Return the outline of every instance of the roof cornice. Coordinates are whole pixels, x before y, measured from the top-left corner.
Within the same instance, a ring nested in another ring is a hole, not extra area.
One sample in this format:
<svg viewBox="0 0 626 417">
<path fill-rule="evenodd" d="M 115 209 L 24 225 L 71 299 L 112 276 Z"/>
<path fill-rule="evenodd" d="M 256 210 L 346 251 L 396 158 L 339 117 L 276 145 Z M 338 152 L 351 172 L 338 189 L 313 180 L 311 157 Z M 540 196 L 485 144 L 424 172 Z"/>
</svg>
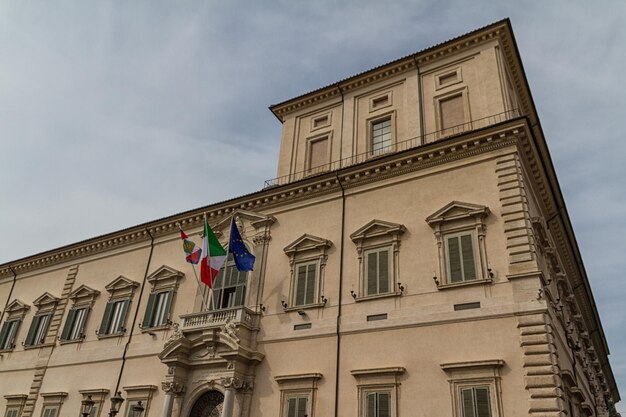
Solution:
<svg viewBox="0 0 626 417">
<path fill-rule="evenodd" d="M 280 103 L 270 106 L 270 110 L 279 120 L 284 121 L 284 116 L 290 113 L 314 104 L 330 100 L 354 89 L 359 88 L 384 79 L 392 77 L 412 69 L 417 65 L 426 64 L 446 57 L 450 55 L 495 39 L 511 39 L 511 27 L 508 18 L 428 48 L 347 78 L 330 85 L 312 91 Z M 512 44 L 500 42 L 504 45 Z"/>
</svg>

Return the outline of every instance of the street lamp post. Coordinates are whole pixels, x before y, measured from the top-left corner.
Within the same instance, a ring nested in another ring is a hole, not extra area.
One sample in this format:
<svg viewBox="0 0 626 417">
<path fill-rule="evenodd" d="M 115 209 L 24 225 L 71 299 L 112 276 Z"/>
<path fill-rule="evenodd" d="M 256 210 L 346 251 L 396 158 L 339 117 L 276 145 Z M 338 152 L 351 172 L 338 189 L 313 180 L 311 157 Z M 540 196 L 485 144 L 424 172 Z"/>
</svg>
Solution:
<svg viewBox="0 0 626 417">
<path fill-rule="evenodd" d="M 141 417 L 142 414 L 145 409 L 143 405 L 142 406 L 142 401 L 138 401 L 138 403 L 132 406 L 131 409 L 131 417 Z"/>
</svg>

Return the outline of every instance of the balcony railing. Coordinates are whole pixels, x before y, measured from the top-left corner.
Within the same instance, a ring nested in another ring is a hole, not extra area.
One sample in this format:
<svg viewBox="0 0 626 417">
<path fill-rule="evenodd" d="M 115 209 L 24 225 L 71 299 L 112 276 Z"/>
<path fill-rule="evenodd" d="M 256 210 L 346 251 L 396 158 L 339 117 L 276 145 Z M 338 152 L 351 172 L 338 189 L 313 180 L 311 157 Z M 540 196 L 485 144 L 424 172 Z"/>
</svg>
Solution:
<svg viewBox="0 0 626 417">
<path fill-rule="evenodd" d="M 514 118 L 519 117 L 519 111 L 515 109 L 475 120 L 445 129 L 427 133 L 423 137 L 419 136 L 395 143 L 378 150 L 374 152 L 370 151 L 354 155 L 316 167 L 265 181 L 264 188 L 272 187 L 282 185 L 320 174 L 325 173 L 382 157 L 387 156 L 392 153 L 401 152 L 428 143 L 441 139 L 494 125 Z"/>
<path fill-rule="evenodd" d="M 180 316 L 181 320 L 181 329 L 184 331 L 199 329 L 219 327 L 224 325 L 229 322 L 237 324 L 245 324 L 253 328 L 258 327 L 258 322 L 260 314 L 253 311 L 245 307 L 237 307 L 235 308 L 195 313 Z"/>
</svg>

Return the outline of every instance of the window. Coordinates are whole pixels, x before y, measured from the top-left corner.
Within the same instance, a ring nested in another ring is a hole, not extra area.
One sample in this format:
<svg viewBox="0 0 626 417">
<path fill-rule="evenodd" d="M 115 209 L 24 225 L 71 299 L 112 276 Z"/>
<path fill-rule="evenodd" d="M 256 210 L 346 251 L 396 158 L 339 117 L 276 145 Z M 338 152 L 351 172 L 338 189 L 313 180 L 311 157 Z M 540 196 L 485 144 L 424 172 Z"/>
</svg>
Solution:
<svg viewBox="0 0 626 417">
<path fill-rule="evenodd" d="M 174 296 L 179 284 L 179 280 L 185 275 L 183 273 L 167 266 L 163 265 L 147 277 L 148 282 L 151 284 L 152 288 L 149 296 L 145 313 L 141 326 L 142 330 L 168 327 L 171 322 L 171 313 Z"/>
<path fill-rule="evenodd" d="M 169 320 L 169 315 L 173 294 L 173 290 L 163 291 L 150 294 L 146 311 L 142 325 L 142 328 L 152 328 L 167 325 Z"/>
<path fill-rule="evenodd" d="M 99 338 L 116 336 L 118 337 L 124 334 L 126 330 L 125 324 L 130 303 L 134 295 L 135 290 L 139 285 L 139 283 L 128 279 L 123 276 L 120 276 L 105 286 L 110 295 L 109 299 L 106 305 L 100 326 L 97 333 Z"/>
<path fill-rule="evenodd" d="M 322 378 L 322 374 L 318 373 L 308 373 L 306 374 L 297 374 L 276 376 L 275 379 L 279 386 L 281 393 L 281 408 L 280 417 L 314 417 L 317 387 L 318 381 Z"/>
<path fill-rule="evenodd" d="M 38 309 L 33 318 L 24 343 L 24 347 L 29 347 L 40 346 L 46 343 L 46 339 L 49 325 L 59 299 L 46 292 L 35 300 L 33 303 Z"/>
<path fill-rule="evenodd" d="M 436 75 L 435 78 L 435 85 L 436 89 L 440 89 L 459 83 L 463 81 L 462 77 L 461 68 L 459 67 L 452 70 L 448 69 L 443 72 Z"/>
<path fill-rule="evenodd" d="M 446 374 L 451 387 L 453 412 L 453 417 L 498 417 L 502 408 L 500 396 L 500 370 L 504 365 L 504 361 L 499 359 L 489 359 L 491 360 L 473 361 L 441 364 L 441 368 Z"/>
<path fill-rule="evenodd" d="M 294 306 L 300 306 L 315 303 L 315 298 L 317 275 L 317 262 L 310 262 L 308 263 L 301 263 L 296 266 L 296 278 L 295 293 Z"/>
<path fill-rule="evenodd" d="M 82 400 L 91 399 L 93 402 L 93 406 L 89 415 L 89 417 L 99 417 L 104 403 L 105 399 L 109 393 L 109 389 L 89 389 L 87 390 L 80 390 L 79 392 L 82 396 Z M 79 415 L 76 417 L 83 417 L 79 410 Z"/>
<path fill-rule="evenodd" d="M 137 385 L 135 386 L 124 386 L 123 389 L 126 393 L 126 395 L 122 395 L 127 399 L 124 404 L 125 406 L 125 411 L 122 415 L 121 409 L 119 416 L 131 417 L 132 415 L 131 411 L 133 406 L 137 405 L 140 400 L 144 409 L 142 417 L 148 417 L 150 409 L 151 401 L 155 391 L 157 390 L 157 386 L 151 385 Z"/>
<path fill-rule="evenodd" d="M 237 270 L 236 266 L 231 254 L 229 253 L 225 266 L 219 272 L 215 279 L 213 287 L 213 295 L 211 301 L 211 309 L 221 309 L 237 307 L 244 305 L 246 293 L 247 277 L 247 272 L 242 272 Z"/>
<path fill-rule="evenodd" d="M 388 247 L 365 251 L 365 260 L 366 264 L 365 269 L 367 274 L 366 279 L 366 295 L 387 294 L 390 290 L 390 248 Z"/>
<path fill-rule="evenodd" d="M 324 137 L 311 140 L 308 143 L 308 151 L 307 170 L 311 173 L 315 173 L 324 171 L 328 169 L 329 159 L 328 147 L 329 141 L 329 137 Z"/>
<path fill-rule="evenodd" d="M 332 113 L 328 111 L 328 113 L 321 115 L 312 117 L 311 122 L 311 131 L 325 127 L 330 126 Z"/>
<path fill-rule="evenodd" d="M 444 130 L 459 126 L 465 123 L 463 100 L 463 96 L 459 94 L 457 95 L 443 99 L 439 102 L 441 119 L 440 117 L 441 123 L 440 129 Z"/>
<path fill-rule="evenodd" d="M 385 368 L 364 369 L 351 371 L 357 382 L 359 405 L 358 417 L 394 417 L 399 415 L 395 401 L 398 396 L 398 392 L 400 387 L 399 378 L 405 371 L 405 367 L 387 367 Z"/>
<path fill-rule="evenodd" d="M 284 252 L 289 258 L 291 269 L 290 273 L 291 277 L 289 302 L 285 309 L 300 309 L 304 307 L 320 307 L 324 305 L 326 300 L 323 296 L 323 280 L 327 256 L 327 251 L 332 245 L 331 241 L 312 235 L 304 234 L 289 245 L 284 248 Z"/>
<path fill-rule="evenodd" d="M 439 274 L 435 279 L 439 289 L 459 285 L 492 282 L 492 272 L 488 267 L 485 241 L 486 231 L 485 219 L 490 213 L 489 209 L 485 206 L 468 203 L 453 201 L 428 217 L 426 221 L 434 230 L 438 248 L 439 266 Z"/>
<path fill-rule="evenodd" d="M 7 395 L 3 395 L 6 401 L 6 409 L 4 417 L 19 417 L 22 411 L 26 401 L 28 395 L 22 394 L 11 394 Z"/>
<path fill-rule="evenodd" d="M 90 311 L 95 299 L 99 295 L 99 291 L 90 288 L 84 285 L 81 285 L 69 295 L 70 300 L 74 303 L 70 309 L 60 338 L 60 342 L 77 341 L 83 340 L 85 333 L 85 326 Z"/>
<path fill-rule="evenodd" d="M 378 220 L 373 220 L 350 235 L 357 248 L 359 266 L 359 290 L 352 293 L 356 301 L 375 297 L 401 295 L 400 288 L 401 284 L 398 279 L 400 238 L 406 229 L 404 225 Z"/>
<path fill-rule="evenodd" d="M 373 392 L 367 392 L 365 396 L 366 405 L 365 406 L 365 410 L 366 412 L 365 417 L 389 417 L 391 414 L 391 391 L 375 391 Z"/>
<path fill-rule="evenodd" d="M 308 398 L 307 396 L 293 396 L 287 398 L 287 412 L 286 417 L 303 417 L 308 416 L 307 410 Z"/>
<path fill-rule="evenodd" d="M 69 310 L 69 314 L 62 332 L 60 340 L 65 341 L 78 340 L 84 338 L 84 327 L 86 319 L 88 312 L 88 307 L 83 307 L 81 308 L 74 308 Z"/>
<path fill-rule="evenodd" d="M 65 392 L 54 392 L 52 393 L 45 393 L 39 394 L 43 397 L 43 401 L 42 412 L 41 417 L 58 417 L 60 412 L 61 407 L 66 398 L 68 394 Z"/>
<path fill-rule="evenodd" d="M 35 346 L 39 345 L 44 344 L 48 329 L 52 313 L 46 313 L 34 316 L 29 330 L 25 342 L 25 346 Z"/>
<path fill-rule="evenodd" d="M 462 417 L 491 417 L 491 406 L 490 402 L 489 387 L 471 387 L 461 389 L 461 399 Z"/>
<path fill-rule="evenodd" d="M 371 127 L 371 151 L 372 155 L 377 155 L 385 153 L 391 150 L 392 142 L 392 129 L 391 116 L 385 119 L 372 122 Z"/>
<path fill-rule="evenodd" d="M 472 233 L 463 232 L 449 235 L 446 235 L 445 240 L 447 260 L 447 272 L 451 283 L 474 280 L 477 278 L 475 261 L 473 237 Z"/>
<path fill-rule="evenodd" d="M 18 329 L 21 322 L 21 319 L 6 320 L 0 331 L 0 351 L 13 349 L 15 346 L 15 338 Z"/>
<path fill-rule="evenodd" d="M 105 311 L 98 334 L 99 336 L 110 335 L 121 335 L 126 331 L 125 324 L 128 308 L 130 302 L 129 298 L 124 300 L 117 300 L 109 301 L 105 307 Z"/>
</svg>

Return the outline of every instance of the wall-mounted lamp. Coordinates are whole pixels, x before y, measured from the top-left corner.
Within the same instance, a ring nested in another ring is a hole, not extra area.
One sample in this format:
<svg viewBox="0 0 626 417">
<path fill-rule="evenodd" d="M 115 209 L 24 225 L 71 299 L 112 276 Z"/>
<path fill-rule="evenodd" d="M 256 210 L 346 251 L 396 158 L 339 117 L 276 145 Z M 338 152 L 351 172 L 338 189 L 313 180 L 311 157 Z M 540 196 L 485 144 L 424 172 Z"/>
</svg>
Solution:
<svg viewBox="0 0 626 417">
<path fill-rule="evenodd" d="M 353 290 L 350 290 L 350 294 L 354 300 L 355 298 L 356 300 L 357 295 Z"/>
<path fill-rule="evenodd" d="M 261 311 L 261 312 L 265 313 L 266 309 L 266 306 L 262 304 L 259 304 L 259 308 Z"/>
<path fill-rule="evenodd" d="M 301 317 L 305 317 L 307 316 L 306 312 L 302 310 L 298 310 L 297 312 Z"/>
<path fill-rule="evenodd" d="M 145 409 L 142 403 L 142 401 L 138 401 L 138 403 L 132 406 L 131 409 L 130 417 L 141 417 L 141 416 Z"/>
<path fill-rule="evenodd" d="M 439 287 L 440 284 L 436 275 L 435 276 L 434 274 L 433 279 L 437 287 Z"/>
<path fill-rule="evenodd" d="M 121 391 L 118 391 L 115 396 L 111 397 L 110 402 L 111 400 L 111 408 L 109 414 L 110 417 L 115 417 L 118 413 L 120 409 L 121 405 L 125 400 L 124 399 L 121 395 Z"/>
<path fill-rule="evenodd" d="M 91 413 L 93 409 L 93 407 L 95 403 L 92 399 L 91 395 L 88 395 L 86 399 L 81 402 L 81 415 L 84 417 L 88 417 Z"/>
<path fill-rule="evenodd" d="M 397 283 L 398 287 L 398 291 L 399 290 L 401 294 L 403 294 L 405 289 L 401 282 L 399 282 Z"/>
<path fill-rule="evenodd" d="M 288 305 L 286 301 L 282 300 L 281 299 L 281 304 L 283 308 L 283 309 L 287 309 L 288 307 Z"/>
<path fill-rule="evenodd" d="M 322 305 L 326 305 L 328 301 L 328 299 L 322 295 L 321 294 L 320 298 Z"/>
</svg>

